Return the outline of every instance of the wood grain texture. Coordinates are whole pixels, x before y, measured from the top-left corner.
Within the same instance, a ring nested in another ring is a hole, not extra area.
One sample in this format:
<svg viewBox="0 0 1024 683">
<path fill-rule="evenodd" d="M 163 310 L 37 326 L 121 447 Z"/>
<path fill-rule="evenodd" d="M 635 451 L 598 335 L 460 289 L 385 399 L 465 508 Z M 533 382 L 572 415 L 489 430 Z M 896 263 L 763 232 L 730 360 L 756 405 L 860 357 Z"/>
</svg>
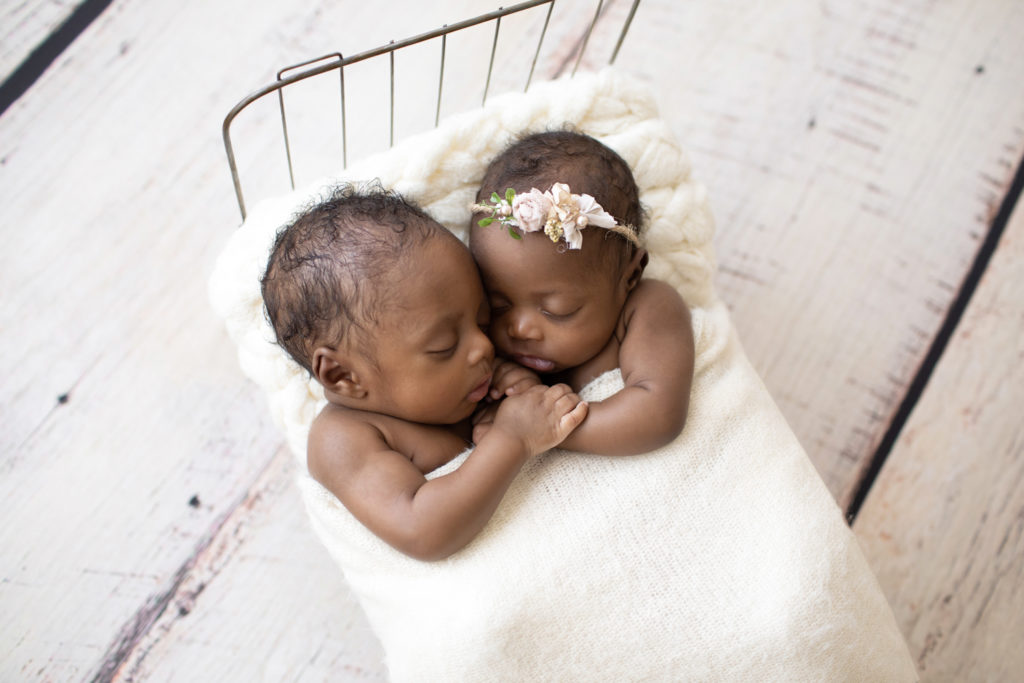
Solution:
<svg viewBox="0 0 1024 683">
<path fill-rule="evenodd" d="M 874 452 L 948 308 L 1001 201 L 1024 149 L 1024 18 L 1024 4 L 1011 0 L 976 3 L 966 0 L 939 3 L 875 0 L 855 3 L 729 0 L 691 3 L 644 2 L 619 62 L 656 87 L 665 113 L 693 158 L 696 171 L 709 187 L 718 224 L 719 290 L 731 310 L 749 356 L 841 507 L 847 505 L 867 459 Z"/>
<path fill-rule="evenodd" d="M 1024 668 L 1024 653 L 1019 644 L 1024 625 L 1024 423 L 1020 420 L 1024 398 L 1024 222 L 1024 204 L 1019 206 L 943 357 L 866 500 L 854 528 L 904 631 L 924 681 L 1006 681 L 1018 679 Z"/>
<path fill-rule="evenodd" d="M 69 17 L 84 0 L 34 0 L 30 2 L 6 2 L 0 5 L 0 81 L 6 79 L 21 63 L 26 57 Z"/>
<path fill-rule="evenodd" d="M 244 501 L 225 522 L 216 540 L 197 557 L 159 618 L 134 647 L 129 658 L 121 665 L 114 680 L 247 681 L 261 680 L 328 681 L 386 681 L 381 647 L 333 561 L 313 534 L 293 480 L 297 467 L 294 456 L 283 447 L 258 479 Z"/>
</svg>

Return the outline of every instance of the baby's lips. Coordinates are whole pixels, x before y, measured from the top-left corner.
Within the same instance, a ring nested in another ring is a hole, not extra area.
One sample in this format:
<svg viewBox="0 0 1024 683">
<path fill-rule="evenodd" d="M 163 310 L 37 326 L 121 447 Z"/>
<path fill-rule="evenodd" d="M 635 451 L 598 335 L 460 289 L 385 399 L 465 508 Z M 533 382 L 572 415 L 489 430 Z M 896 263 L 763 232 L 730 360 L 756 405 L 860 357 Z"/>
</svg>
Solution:
<svg viewBox="0 0 1024 683">
<path fill-rule="evenodd" d="M 490 389 L 490 385 L 492 376 L 488 374 L 479 385 L 467 396 L 468 400 L 475 403 L 481 401 L 486 396 L 487 396 Z"/>
<path fill-rule="evenodd" d="M 537 357 L 525 355 L 516 355 L 512 358 L 521 365 L 537 372 L 543 373 L 552 372 L 555 368 L 555 363 L 549 360 Z"/>
</svg>

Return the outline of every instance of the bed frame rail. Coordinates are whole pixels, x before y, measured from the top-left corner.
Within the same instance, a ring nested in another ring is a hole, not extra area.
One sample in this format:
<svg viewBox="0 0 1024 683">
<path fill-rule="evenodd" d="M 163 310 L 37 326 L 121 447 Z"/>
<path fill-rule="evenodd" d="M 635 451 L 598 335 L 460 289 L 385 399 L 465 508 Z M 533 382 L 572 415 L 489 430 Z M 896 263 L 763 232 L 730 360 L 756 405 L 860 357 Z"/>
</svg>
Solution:
<svg viewBox="0 0 1024 683">
<path fill-rule="evenodd" d="M 242 219 L 246 218 L 246 207 L 231 134 L 231 125 L 239 114 L 253 103 L 277 92 L 283 140 L 291 188 L 295 189 L 295 178 L 285 105 L 284 90 L 292 84 L 333 71 L 337 71 L 340 100 L 341 153 L 343 168 L 348 166 L 348 136 L 346 117 L 345 67 L 374 58 L 387 56 L 390 62 L 389 133 L 389 147 L 395 143 L 394 113 L 395 109 L 395 53 L 401 49 L 429 41 L 438 41 L 440 53 L 434 123 L 435 128 L 440 120 L 445 73 L 445 60 L 448 36 L 453 33 L 489 22 L 493 23 L 493 36 L 487 73 L 482 92 L 482 105 L 487 101 L 503 17 L 544 6 L 547 11 L 523 90 L 529 89 L 549 24 L 555 0 L 529 0 L 430 31 L 347 57 L 338 51 L 283 68 L 277 72 L 276 80 L 245 97 L 234 106 L 223 120 L 222 133 L 235 192 Z M 596 9 L 577 52 L 572 71 L 574 75 L 582 59 L 594 27 L 603 12 L 604 0 L 598 0 Z M 640 0 L 633 0 L 632 5 L 619 33 L 615 46 L 608 63 L 613 64 L 629 29 Z"/>
</svg>

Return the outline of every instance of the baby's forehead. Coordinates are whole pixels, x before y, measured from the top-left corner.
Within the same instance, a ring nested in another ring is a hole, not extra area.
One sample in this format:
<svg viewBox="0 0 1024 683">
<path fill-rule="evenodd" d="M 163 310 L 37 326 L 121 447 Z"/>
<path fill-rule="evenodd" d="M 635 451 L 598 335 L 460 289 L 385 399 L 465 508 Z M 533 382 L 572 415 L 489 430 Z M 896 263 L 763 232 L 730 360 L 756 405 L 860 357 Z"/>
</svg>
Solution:
<svg viewBox="0 0 1024 683">
<path fill-rule="evenodd" d="M 415 249 L 409 250 L 404 254 L 402 265 L 403 271 L 442 275 L 451 273 L 453 264 L 465 263 L 472 265 L 473 261 L 470 248 L 450 231 L 439 224 Z"/>
<path fill-rule="evenodd" d="M 484 277 L 484 286 L 490 290 L 501 289 L 529 290 L 536 295 L 571 292 L 583 295 L 596 284 L 608 282 L 615 279 L 620 261 L 618 256 L 627 245 L 619 238 L 605 239 L 596 229 L 583 237 L 583 249 L 570 250 L 562 243 L 553 243 L 545 235 L 538 233 L 523 235 L 517 240 L 508 235 L 506 231 L 493 225 L 484 227 L 476 226 L 472 228 L 473 254 Z"/>
<path fill-rule="evenodd" d="M 395 308 L 406 308 L 409 301 L 428 299 L 434 305 L 442 305 L 446 298 L 434 296 L 436 290 L 464 290 L 480 284 L 479 274 L 468 247 L 445 229 L 444 232 L 430 237 L 415 249 L 406 251 L 392 266 L 385 285 L 388 297 Z"/>
</svg>

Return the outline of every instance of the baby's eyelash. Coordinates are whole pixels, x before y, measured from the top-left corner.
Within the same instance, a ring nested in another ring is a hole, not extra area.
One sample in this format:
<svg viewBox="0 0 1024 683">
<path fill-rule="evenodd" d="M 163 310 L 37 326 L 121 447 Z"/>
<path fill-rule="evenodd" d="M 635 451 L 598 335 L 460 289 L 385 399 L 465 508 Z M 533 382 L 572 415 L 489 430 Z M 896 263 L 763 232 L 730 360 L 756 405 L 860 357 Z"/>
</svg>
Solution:
<svg viewBox="0 0 1024 683">
<path fill-rule="evenodd" d="M 428 350 L 427 353 L 432 356 L 443 357 L 451 356 L 457 348 L 458 344 L 456 343 L 451 346 L 444 349 L 432 350 Z"/>
<path fill-rule="evenodd" d="M 554 320 L 564 320 L 569 318 L 573 316 L 582 309 L 578 308 L 574 310 L 563 314 L 554 313 L 546 310 L 542 310 L 542 314 L 547 317 Z"/>
</svg>

